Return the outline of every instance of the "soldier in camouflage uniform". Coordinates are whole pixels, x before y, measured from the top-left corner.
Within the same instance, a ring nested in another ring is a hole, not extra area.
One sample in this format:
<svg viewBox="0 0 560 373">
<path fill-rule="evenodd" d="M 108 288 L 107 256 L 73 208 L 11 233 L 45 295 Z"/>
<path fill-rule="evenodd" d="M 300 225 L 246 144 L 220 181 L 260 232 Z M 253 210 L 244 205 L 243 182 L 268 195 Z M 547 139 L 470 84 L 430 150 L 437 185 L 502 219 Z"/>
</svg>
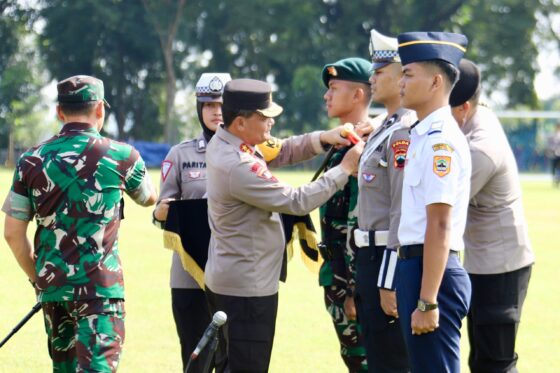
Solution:
<svg viewBox="0 0 560 373">
<path fill-rule="evenodd" d="M 105 106 L 103 82 L 90 76 L 73 76 L 59 83 L 57 115 L 64 124 L 59 134 L 24 153 L 17 163 L 12 187 L 2 209 L 6 214 L 5 237 L 18 262 L 35 288 L 43 309 L 50 354 L 55 372 L 114 372 L 117 368 L 124 339 L 124 286 L 117 242 L 121 214 L 123 191 L 139 204 L 146 206 L 155 203 L 156 195 L 140 154 L 131 146 L 102 137 L 99 133 L 105 118 Z M 26 235 L 28 224 L 34 216 L 37 222 L 33 249 Z"/>
<path fill-rule="evenodd" d="M 350 177 L 348 183 L 320 208 L 322 238 L 321 249 L 324 262 L 319 273 L 319 284 L 324 287 L 325 306 L 332 318 L 341 347 L 341 355 L 350 372 L 367 372 L 366 352 L 363 344 L 360 327 L 356 320 L 356 313 L 353 295 L 355 284 L 354 250 L 347 246 L 347 228 L 356 223 L 357 215 L 356 209 L 357 205 L 358 185 L 355 177 Z M 323 82 L 328 89 L 324 96 L 329 117 L 338 118 L 341 124 L 348 122 L 355 124 L 368 121 L 368 111 L 371 100 L 369 81 L 371 63 L 361 58 L 347 58 L 325 66 L 322 73 Z M 343 148 L 336 151 L 326 166 L 328 170 L 340 163 L 348 148 Z"/>
</svg>

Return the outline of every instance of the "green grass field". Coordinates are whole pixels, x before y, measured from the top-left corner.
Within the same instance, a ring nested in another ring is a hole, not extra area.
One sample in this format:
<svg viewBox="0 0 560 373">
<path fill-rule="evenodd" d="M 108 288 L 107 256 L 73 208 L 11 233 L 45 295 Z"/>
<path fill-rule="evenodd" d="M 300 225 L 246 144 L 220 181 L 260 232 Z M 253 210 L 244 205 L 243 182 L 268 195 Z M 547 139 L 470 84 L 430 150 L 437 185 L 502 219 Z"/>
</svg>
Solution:
<svg viewBox="0 0 560 373">
<path fill-rule="evenodd" d="M 179 349 L 170 307 L 169 272 L 171 253 L 162 247 L 162 233 L 151 224 L 151 208 L 143 209 L 128 200 L 120 233 L 120 242 L 126 287 L 126 340 L 119 372 L 181 372 Z M 560 190 L 553 189 L 549 181 L 523 181 L 524 200 L 531 238 L 537 258 L 518 336 L 519 370 L 523 372 L 560 372 L 560 359 L 556 354 L 560 348 L 560 284 L 558 267 L 560 263 Z M 346 372 L 339 355 L 337 340 L 332 326 L 323 304 L 322 290 L 317 284 L 317 275 L 308 272 L 297 255 L 290 264 L 287 284 L 281 284 L 276 336 L 270 371 L 278 373 L 307 372 Z M 4 337 L 35 304 L 34 293 L 2 238 L 0 245 L 0 339 Z M 0 350 L 0 372 L 47 372 L 51 369 L 41 315 L 37 315 Z M 286 173 L 277 173 L 280 179 L 297 186 L 310 179 L 311 173 Z M 3 202 L 10 185 L 12 171 L 0 168 L 0 195 Z M 463 370 L 468 371 L 466 364 L 468 345 L 465 335 L 462 342 Z M 0 222 L 3 228 L 4 214 L 0 214 Z M 157 173 L 153 172 L 154 180 L 158 179 Z"/>
</svg>

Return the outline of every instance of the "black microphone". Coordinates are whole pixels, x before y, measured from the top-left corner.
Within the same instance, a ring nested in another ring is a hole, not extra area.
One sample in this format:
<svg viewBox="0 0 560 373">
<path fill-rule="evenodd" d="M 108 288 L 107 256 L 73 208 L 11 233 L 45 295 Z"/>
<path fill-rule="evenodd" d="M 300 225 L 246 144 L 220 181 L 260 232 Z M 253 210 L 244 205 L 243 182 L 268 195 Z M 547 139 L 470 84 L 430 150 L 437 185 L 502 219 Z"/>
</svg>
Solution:
<svg viewBox="0 0 560 373">
<path fill-rule="evenodd" d="M 225 312 L 221 311 L 217 311 L 213 316 L 212 322 L 210 323 L 192 354 L 191 355 L 191 360 L 195 360 L 199 354 L 204 348 L 215 336 L 218 330 L 227 320 L 227 316 Z"/>
</svg>

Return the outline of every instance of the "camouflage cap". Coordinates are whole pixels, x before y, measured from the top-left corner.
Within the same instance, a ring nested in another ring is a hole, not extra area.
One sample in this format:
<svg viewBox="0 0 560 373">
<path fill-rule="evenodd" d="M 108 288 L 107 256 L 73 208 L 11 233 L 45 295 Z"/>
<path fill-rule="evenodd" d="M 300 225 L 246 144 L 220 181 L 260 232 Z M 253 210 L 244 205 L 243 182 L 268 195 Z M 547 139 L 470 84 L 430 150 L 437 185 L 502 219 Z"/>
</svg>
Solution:
<svg viewBox="0 0 560 373">
<path fill-rule="evenodd" d="M 101 80 L 91 76 L 83 75 L 78 75 L 67 78 L 57 84 L 58 98 L 58 103 L 80 103 L 98 101 L 103 101 L 106 106 L 110 108 L 110 106 L 104 97 L 104 85 Z"/>
</svg>

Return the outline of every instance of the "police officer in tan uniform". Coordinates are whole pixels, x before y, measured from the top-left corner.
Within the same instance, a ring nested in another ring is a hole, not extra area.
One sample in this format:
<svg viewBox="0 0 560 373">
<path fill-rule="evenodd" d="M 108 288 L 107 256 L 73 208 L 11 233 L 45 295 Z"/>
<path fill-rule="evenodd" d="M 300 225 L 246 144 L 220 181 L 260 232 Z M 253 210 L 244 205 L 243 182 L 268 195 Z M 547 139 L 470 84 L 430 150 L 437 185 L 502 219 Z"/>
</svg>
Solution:
<svg viewBox="0 0 560 373">
<path fill-rule="evenodd" d="M 469 365 L 472 372 L 515 372 L 518 355 L 515 351 L 515 339 L 528 286 L 534 256 L 529 239 L 523 209 L 518 171 L 514 156 L 505 134 L 497 117 L 487 107 L 479 105 L 480 85 L 480 71 L 473 62 L 463 59 L 460 64 L 460 79 L 451 94 L 450 98 L 453 114 L 468 141 L 472 159 L 472 171 L 470 197 L 466 227 L 464 236 L 465 246 L 464 265 L 472 282 L 472 299 L 467 321 L 470 346 Z"/>
<path fill-rule="evenodd" d="M 398 46 L 397 39 L 388 37 L 372 29 L 371 34 L 370 49 L 373 65 L 373 72 L 370 80 L 373 100 L 384 105 L 387 112 L 382 116 L 383 122 L 369 137 L 360 160 L 358 179 L 359 192 L 358 197 L 358 227 L 351 232 L 351 238 L 357 251 L 356 256 L 356 301 L 359 321 L 363 328 L 369 369 L 370 372 L 409 372 L 409 367 L 406 349 L 399 325 L 394 282 L 398 241 L 397 234 L 401 212 L 401 200 L 403 173 L 409 142 L 409 131 L 411 124 L 417 120 L 414 112 L 400 107 L 400 99 L 398 82 L 403 73 L 397 50 Z"/>
<path fill-rule="evenodd" d="M 221 110 L 222 94 L 225 84 L 232 79 L 228 73 L 203 73 L 195 86 L 197 114 L 202 131 L 197 138 L 185 141 L 171 148 L 162 165 L 161 171 L 160 194 L 157 206 L 153 214 L 153 223 L 161 229 L 166 220 L 170 200 L 202 199 L 206 193 L 206 156 L 207 144 L 214 134 L 218 126 L 223 122 Z M 190 274 L 184 269 L 178 254 L 173 251 L 170 283 L 173 315 L 181 346 L 182 361 L 184 370 L 191 354 L 211 319 L 204 292 Z M 190 365 L 190 371 L 201 371 L 206 358 L 202 355 Z M 203 354 L 208 351 L 204 349 Z"/>
<path fill-rule="evenodd" d="M 222 309 L 227 315 L 228 321 L 222 330 L 227 342 L 227 366 L 219 366 L 217 371 L 246 372 L 264 372 L 268 370 L 274 335 L 278 300 L 278 285 L 285 243 L 279 213 L 305 215 L 325 202 L 347 183 L 349 175 L 357 170 L 357 162 L 364 143 L 354 146 L 347 154 L 339 166 L 333 168 L 316 181 L 298 188 L 294 188 L 278 180 L 270 171 L 260 152 L 255 146 L 267 140 L 275 117 L 282 113 L 282 108 L 272 101 L 271 86 L 265 82 L 249 79 L 237 79 L 229 82 L 225 88 L 223 98 L 224 127 L 220 127 L 208 147 L 207 160 L 208 182 L 207 186 L 209 220 L 212 234 L 205 272 L 206 293 L 212 313 Z M 326 132 L 316 132 L 284 140 L 280 152 L 270 165 L 279 166 L 303 160 L 322 152 L 324 143 L 350 145 L 348 141 L 340 137 L 340 127 Z"/>
</svg>

